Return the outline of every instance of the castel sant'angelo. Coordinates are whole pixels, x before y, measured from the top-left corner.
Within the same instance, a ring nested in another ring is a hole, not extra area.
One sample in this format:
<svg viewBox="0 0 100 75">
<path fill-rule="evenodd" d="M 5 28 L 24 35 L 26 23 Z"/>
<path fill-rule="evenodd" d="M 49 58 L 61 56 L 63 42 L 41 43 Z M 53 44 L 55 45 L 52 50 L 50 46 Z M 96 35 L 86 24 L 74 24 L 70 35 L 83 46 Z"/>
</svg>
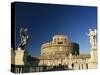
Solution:
<svg viewBox="0 0 100 75">
<path fill-rule="evenodd" d="M 52 41 L 42 44 L 41 49 L 41 54 L 39 60 L 40 58 L 40 62 L 39 65 L 53 66 L 66 65 L 70 68 L 79 69 L 85 69 L 92 68 L 96 68 L 96 63 L 97 65 L 96 60 L 96 51 L 92 50 L 91 49 L 90 54 L 80 54 L 79 49 L 79 44 L 74 42 L 70 42 L 70 41 L 66 35 L 55 35 L 54 37 L 53 35 Z"/>
<path fill-rule="evenodd" d="M 45 68 L 46 71 L 50 69 L 55 69 L 56 71 L 57 67 L 61 69 L 61 67 L 62 67 L 67 70 L 67 69 L 70 70 L 68 69 L 72 70 L 85 69 L 93 69 L 97 68 L 97 49 L 96 34 L 96 30 L 93 30 L 89 29 L 89 33 L 87 34 L 89 37 L 91 46 L 89 50 L 91 52 L 87 54 L 82 54 L 78 51 L 80 51 L 79 44 L 75 42 L 71 42 L 66 35 L 54 35 L 51 41 L 43 44 L 41 46 L 41 53 L 39 57 L 38 58 L 32 57 L 31 56 L 31 61 L 28 60 L 29 55 L 28 54 L 25 50 L 25 47 L 23 50 L 23 45 L 18 47 L 16 50 L 12 50 L 14 49 L 12 47 L 11 54 L 11 58 L 12 72 L 19 73 L 19 72 L 21 73 L 23 69 L 23 72 L 31 72 L 30 68 L 31 69 L 35 71 L 32 72 L 38 71 L 36 72 L 40 71 L 44 71 Z M 26 38 L 23 39 L 25 43 L 25 45 L 27 40 Z M 23 44 L 23 43 L 24 42 L 20 43 Z M 33 65 L 33 68 L 30 67 L 32 67 Z M 23 67 L 24 65 L 24 69 Z M 29 67 L 27 67 L 28 65 Z M 31 62 L 33 63 L 30 63 Z"/>
</svg>

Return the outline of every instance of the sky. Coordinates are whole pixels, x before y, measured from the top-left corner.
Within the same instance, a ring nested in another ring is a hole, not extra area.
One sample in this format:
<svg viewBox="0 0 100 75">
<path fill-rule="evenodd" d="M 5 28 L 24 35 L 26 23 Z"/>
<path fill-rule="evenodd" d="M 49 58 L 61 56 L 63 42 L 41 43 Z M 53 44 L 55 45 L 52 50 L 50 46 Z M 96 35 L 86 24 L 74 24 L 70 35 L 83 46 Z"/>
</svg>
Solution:
<svg viewBox="0 0 100 75">
<path fill-rule="evenodd" d="M 28 29 L 28 33 L 29 39 L 28 43 L 25 49 L 26 50 L 34 56 L 39 56 L 41 52 L 41 45 L 47 42 L 52 41 L 52 37 L 55 35 L 59 35 L 62 34 L 67 36 L 70 42 L 75 42 L 79 44 L 80 49 L 80 53 L 89 53 L 90 49 L 89 37 L 85 34 L 88 33 L 90 28 L 93 29 L 97 28 L 97 7 L 81 6 L 72 5 L 68 5 L 50 4 L 32 3 L 26 3 L 20 2 L 22 3 L 17 2 L 15 5 L 15 16 L 16 34 L 16 46 L 18 47 L 19 42 L 20 44 L 20 39 L 19 32 L 22 27 L 24 27 Z"/>
</svg>

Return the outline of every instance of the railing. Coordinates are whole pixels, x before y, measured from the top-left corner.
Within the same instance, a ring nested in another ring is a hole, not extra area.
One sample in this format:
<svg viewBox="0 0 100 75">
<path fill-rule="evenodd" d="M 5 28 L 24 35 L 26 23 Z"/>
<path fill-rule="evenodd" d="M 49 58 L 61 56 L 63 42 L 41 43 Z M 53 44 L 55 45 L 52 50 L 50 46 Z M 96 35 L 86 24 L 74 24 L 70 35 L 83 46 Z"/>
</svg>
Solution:
<svg viewBox="0 0 100 75">
<path fill-rule="evenodd" d="M 11 72 L 16 73 L 29 73 L 36 72 L 40 72 L 53 71 L 57 71 L 64 70 L 68 70 L 68 66 L 64 65 L 66 66 L 61 65 L 57 66 L 23 66 L 19 65 L 21 66 L 17 65 L 11 65 Z"/>
</svg>

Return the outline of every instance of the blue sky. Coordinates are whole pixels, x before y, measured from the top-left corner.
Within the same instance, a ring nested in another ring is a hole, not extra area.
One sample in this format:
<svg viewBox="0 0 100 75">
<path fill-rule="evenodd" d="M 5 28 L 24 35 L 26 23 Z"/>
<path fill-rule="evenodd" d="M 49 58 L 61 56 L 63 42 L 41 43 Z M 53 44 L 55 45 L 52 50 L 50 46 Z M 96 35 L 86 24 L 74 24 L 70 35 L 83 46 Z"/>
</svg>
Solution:
<svg viewBox="0 0 100 75">
<path fill-rule="evenodd" d="M 66 35 L 69 39 L 70 42 L 75 42 L 79 44 L 80 48 L 80 53 L 88 53 L 90 48 L 89 39 L 87 35 L 85 34 L 87 33 L 89 28 L 93 29 L 96 28 L 97 28 L 97 8 L 95 7 L 83 6 L 65 5 L 44 4 L 34 3 L 21 3 L 17 2 L 15 5 L 16 10 L 15 18 L 16 16 L 16 45 L 17 47 L 20 41 L 19 31 L 21 27 L 26 27 L 28 29 L 29 39 L 28 45 L 26 46 L 26 50 L 30 52 L 33 56 L 39 56 L 41 51 L 41 45 L 44 43 L 51 41 L 53 36 L 55 35 L 62 34 Z"/>
</svg>

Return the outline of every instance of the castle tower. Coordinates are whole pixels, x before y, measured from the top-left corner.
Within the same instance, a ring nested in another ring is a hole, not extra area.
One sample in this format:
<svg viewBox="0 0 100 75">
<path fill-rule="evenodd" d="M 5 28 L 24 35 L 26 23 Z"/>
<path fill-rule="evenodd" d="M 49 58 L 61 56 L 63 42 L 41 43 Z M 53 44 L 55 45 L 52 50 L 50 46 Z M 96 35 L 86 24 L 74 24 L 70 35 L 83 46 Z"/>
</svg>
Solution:
<svg viewBox="0 0 100 75">
<path fill-rule="evenodd" d="M 59 62 L 61 65 L 63 62 L 63 58 L 64 60 L 67 55 L 68 57 L 70 52 L 72 55 L 79 55 L 79 45 L 76 43 L 71 42 L 69 41 L 67 36 L 63 35 L 54 35 L 52 39 L 52 41 L 45 43 L 41 45 L 41 53 L 40 58 L 41 62 L 40 60 L 40 65 L 47 65 L 48 63 L 49 62 L 45 60 L 49 60 L 47 59 L 52 60 L 54 61 L 52 61 L 53 63 L 56 62 L 55 66 L 56 65 L 58 64 L 59 66 Z"/>
<path fill-rule="evenodd" d="M 52 44 L 55 45 L 60 45 L 58 44 L 63 45 L 67 45 L 69 42 L 67 36 L 63 35 L 57 35 L 53 36 L 53 39 Z"/>
</svg>

